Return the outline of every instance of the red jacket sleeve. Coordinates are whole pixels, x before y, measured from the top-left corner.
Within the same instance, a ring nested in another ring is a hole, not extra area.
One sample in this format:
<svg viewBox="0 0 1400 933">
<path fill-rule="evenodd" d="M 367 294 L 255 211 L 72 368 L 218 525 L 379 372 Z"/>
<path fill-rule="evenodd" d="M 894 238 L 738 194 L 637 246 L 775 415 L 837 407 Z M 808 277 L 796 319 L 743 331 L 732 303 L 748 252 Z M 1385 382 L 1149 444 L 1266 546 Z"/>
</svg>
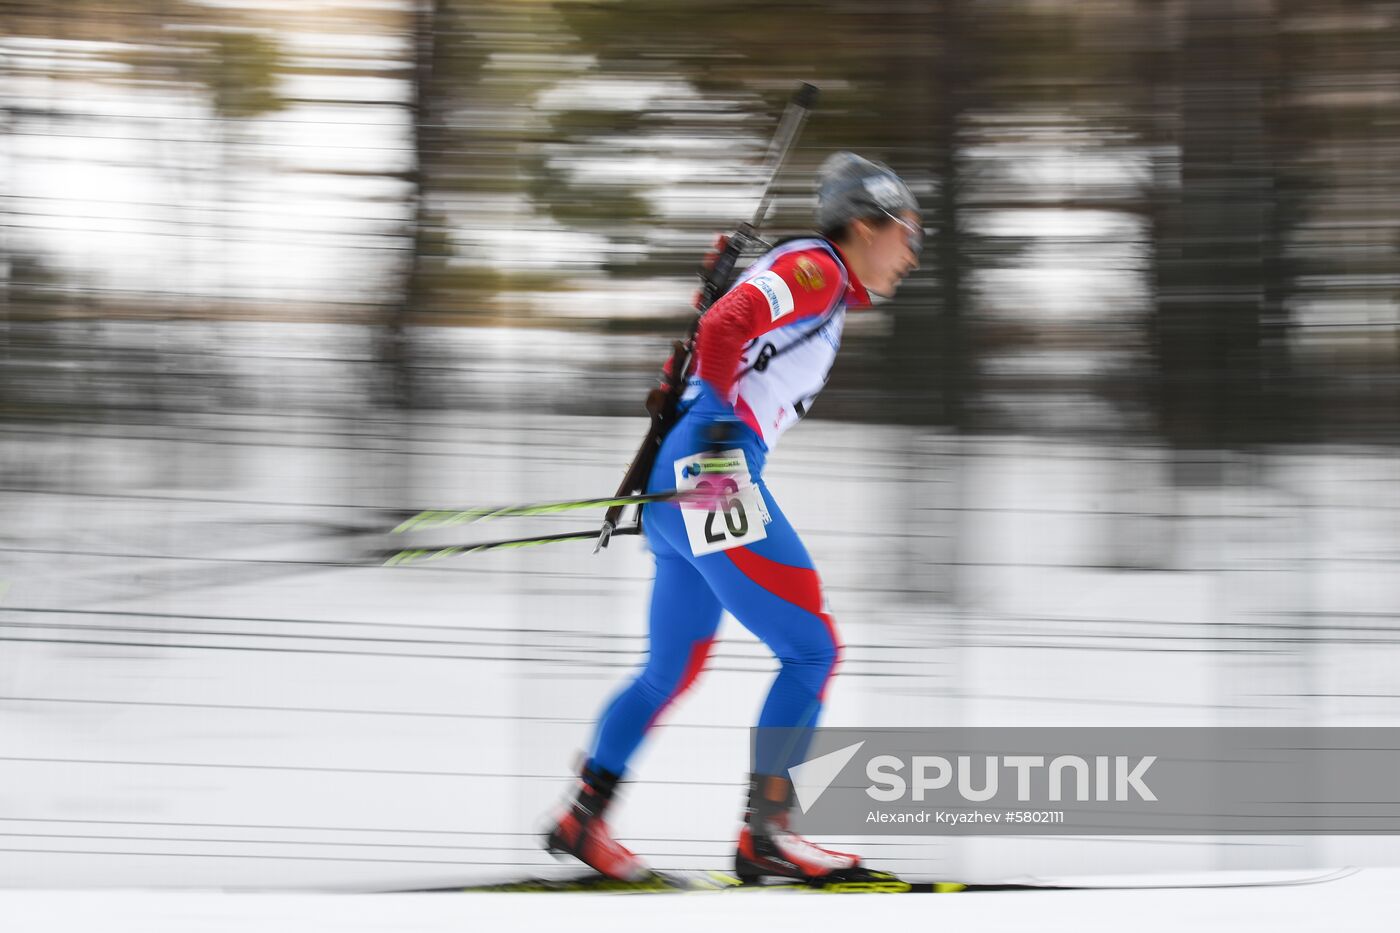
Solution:
<svg viewBox="0 0 1400 933">
<path fill-rule="evenodd" d="M 825 250 L 813 249 L 789 254 L 779 258 L 769 269 L 734 288 L 713 305 L 702 317 L 697 339 L 698 375 L 713 386 L 722 399 L 730 399 L 744 344 L 767 332 L 803 319 L 819 317 L 832 306 L 842 286 L 842 274 L 834 259 Z"/>
</svg>

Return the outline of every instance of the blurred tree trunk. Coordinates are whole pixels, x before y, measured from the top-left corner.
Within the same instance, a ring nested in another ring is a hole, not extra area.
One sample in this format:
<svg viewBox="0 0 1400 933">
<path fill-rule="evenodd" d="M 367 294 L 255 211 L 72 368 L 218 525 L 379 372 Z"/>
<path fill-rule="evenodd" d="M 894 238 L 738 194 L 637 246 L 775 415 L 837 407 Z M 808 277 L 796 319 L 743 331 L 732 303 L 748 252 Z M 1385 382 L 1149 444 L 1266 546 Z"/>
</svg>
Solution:
<svg viewBox="0 0 1400 933">
<path fill-rule="evenodd" d="M 1260 440 L 1264 401 L 1260 391 L 1262 319 L 1271 268 L 1264 246 L 1271 236 L 1271 200 L 1275 182 L 1264 117 L 1268 86 L 1268 37 L 1272 30 L 1269 5 L 1258 0 L 1188 0 L 1176 68 L 1179 95 L 1179 191 L 1160 213 L 1156 259 L 1157 292 L 1153 339 L 1158 373 L 1158 409 L 1163 435 L 1178 449 L 1217 449 L 1238 440 L 1247 443 Z"/>
<path fill-rule="evenodd" d="M 410 101 L 411 163 L 406 173 L 409 222 L 405 235 L 407 251 L 403 264 L 402 283 L 398 299 L 387 308 L 380 346 L 383 394 L 381 401 L 396 408 L 414 408 L 417 402 L 413 366 L 411 325 L 414 314 L 422 311 L 429 290 L 426 254 L 430 247 L 427 181 L 431 176 L 431 160 L 436 149 L 434 137 L 436 133 L 432 89 L 437 44 L 435 33 L 445 0 L 418 0 L 411 9 L 412 59 Z"/>
<path fill-rule="evenodd" d="M 922 7 L 914 16 L 914 32 L 933 37 L 934 50 L 916 61 L 920 78 L 912 93 L 924 109 L 909 124 L 926 156 L 922 172 L 935 184 L 934 195 L 923 202 L 924 226 L 932 231 L 919 262 L 923 268 L 900 289 L 903 300 L 892 305 L 893 323 L 887 352 L 892 421 L 910 424 L 934 424 L 960 429 L 965 427 L 971 365 L 966 329 L 967 252 L 961 224 L 962 162 L 960 131 L 972 66 L 963 44 L 968 39 L 957 0 L 940 0 L 935 7 Z M 891 90 L 908 81 L 907 73 L 891 80 Z"/>
<path fill-rule="evenodd" d="M 406 248 L 398 279 L 397 297 L 385 310 L 379 359 L 386 375 L 384 399 L 395 406 L 422 407 L 441 397 L 428 383 L 434 348 L 412 340 L 415 326 L 447 324 L 480 317 L 496 289 L 490 273 L 471 263 L 455 266 L 449 260 L 464 258 L 455 248 L 451 233 L 500 221 L 492 199 L 514 190 L 515 140 L 508 130 L 482 129 L 478 106 L 496 114 L 520 111 L 524 92 L 514 89 L 498 101 L 481 76 L 493 48 L 484 37 L 494 30 L 508 31 L 513 41 L 520 35 L 522 11 L 496 0 L 414 0 L 411 10 L 412 53 L 409 102 L 411 161 L 405 172 L 408 225 L 402 238 Z"/>
<path fill-rule="evenodd" d="M 1261 67 L 1265 93 L 1263 127 L 1266 163 L 1270 184 L 1263 244 L 1264 284 L 1260 314 L 1260 425 L 1262 440 L 1292 442 L 1312 433 L 1309 424 L 1313 416 L 1293 365 L 1291 339 L 1294 324 L 1291 309 L 1298 269 L 1289 252 L 1293 234 L 1303 218 L 1305 181 L 1303 169 L 1304 124 L 1290 101 L 1299 86 L 1295 62 L 1286 60 L 1286 48 L 1280 34 L 1288 0 L 1279 0 L 1267 17 L 1267 31 L 1260 37 L 1263 43 Z"/>
<path fill-rule="evenodd" d="M 968 404 L 973 363 L 967 329 L 966 273 L 968 265 L 962 232 L 961 197 L 963 186 L 963 158 L 959 134 L 964 108 L 964 92 L 972 78 L 970 60 L 963 46 L 965 32 L 960 13 L 960 0 L 940 0 L 936 33 L 941 37 L 941 52 L 936 63 L 939 91 L 932 126 L 932 163 L 938 186 L 932 210 L 934 241 L 931 257 L 938 283 L 935 313 L 915 322 L 922 332 L 910 344 L 932 351 L 935 374 L 931 383 L 936 392 L 934 422 L 958 430 L 968 429 Z M 907 369 L 911 377 L 927 383 L 923 367 L 915 365 Z"/>
</svg>

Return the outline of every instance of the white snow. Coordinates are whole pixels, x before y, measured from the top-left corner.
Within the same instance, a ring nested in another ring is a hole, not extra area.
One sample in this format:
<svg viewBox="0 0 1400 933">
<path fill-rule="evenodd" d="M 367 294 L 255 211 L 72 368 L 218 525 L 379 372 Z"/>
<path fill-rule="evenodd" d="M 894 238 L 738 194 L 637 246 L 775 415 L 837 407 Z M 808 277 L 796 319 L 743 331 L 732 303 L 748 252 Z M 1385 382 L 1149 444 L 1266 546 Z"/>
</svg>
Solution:
<svg viewBox="0 0 1400 933">
<path fill-rule="evenodd" d="M 1138 931 L 1142 933 L 1323 931 L 1346 933 L 1392 929 L 1400 872 L 1372 869 L 1340 881 L 1310 887 L 1023 892 L 909 896 L 831 896 L 762 892 L 673 895 L 456 894 L 388 895 L 318 895 L 143 892 L 0 892 L 0 915 L 12 933 L 227 933 L 252 930 L 261 933 L 432 933 L 468 930 L 515 930 L 614 933 L 637 930 L 695 933 L 758 930 L 909 930 L 1064 933 L 1092 930 Z"/>
<path fill-rule="evenodd" d="M 484 555 L 420 569 L 336 566 L 376 539 L 332 534 L 332 525 L 388 526 L 380 507 L 538 501 L 611 489 L 643 422 L 505 411 L 422 413 L 409 424 L 364 406 L 348 364 L 307 359 L 306 342 L 352 362 L 364 355 L 352 332 L 320 328 L 210 325 L 189 339 L 216 360 L 210 376 L 264 386 L 245 408 L 194 412 L 136 413 L 128 420 L 0 425 L 0 930 L 424 930 L 480 926 L 697 929 L 789 918 L 831 925 L 899 920 L 976 929 L 1065 929 L 1108 924 L 1135 929 L 1367 929 L 1388 924 L 1400 847 L 1389 837 L 827 839 L 916 879 L 998 880 L 1011 877 L 1368 867 L 1353 879 L 1306 888 L 963 895 L 926 900 L 746 894 L 684 897 L 311 896 L 566 872 L 538 848 L 538 831 L 561 794 L 601 707 L 643 656 L 650 563 L 638 540 L 622 540 L 597 558 L 584 546 Z M 770 463 L 769 482 L 818 564 L 849 653 L 831 690 L 825 725 L 1121 724 L 1170 725 L 1396 724 L 1397 644 L 1379 637 L 1396 613 L 1395 460 L 1388 453 L 1335 447 L 1224 456 L 1221 483 L 1172 488 L 1160 449 L 1018 437 L 960 439 L 887 427 L 813 421 L 788 435 Z M 644 749 L 617 811 L 617 833 L 658 868 L 723 868 L 730 857 L 743 794 L 747 737 L 774 664 L 742 627 L 726 619 L 713 663 Z M 535 380 L 500 334 L 443 333 L 447 357 L 497 359 L 501 399 Z M 77 374 L 140 396 L 117 375 L 94 365 Z M 527 523 L 529 530 L 574 527 L 562 519 Z M 209 894 L 208 889 L 281 890 L 278 894 Z M 100 346 L 118 330 L 95 328 L 86 336 Z M 169 327 L 158 334 L 167 350 L 183 339 Z M 504 523 L 470 531 L 515 533 Z"/>
</svg>

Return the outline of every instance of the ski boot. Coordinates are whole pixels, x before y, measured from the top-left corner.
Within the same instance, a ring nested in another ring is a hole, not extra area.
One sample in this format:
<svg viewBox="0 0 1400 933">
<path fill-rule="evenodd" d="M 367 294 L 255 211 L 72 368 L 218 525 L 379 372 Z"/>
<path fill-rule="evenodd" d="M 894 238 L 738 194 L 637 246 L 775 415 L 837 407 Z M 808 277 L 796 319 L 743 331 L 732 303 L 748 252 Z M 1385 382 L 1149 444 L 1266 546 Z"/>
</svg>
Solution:
<svg viewBox="0 0 1400 933">
<path fill-rule="evenodd" d="M 655 876 L 637 856 L 613 838 L 604 818 L 604 814 L 612 800 L 620 776 L 602 769 L 595 769 L 590 762 L 582 768 L 576 796 L 571 806 L 558 820 L 545 838 L 545 848 L 558 859 L 569 854 L 608 878 L 622 881 L 634 882 L 650 880 Z"/>
<path fill-rule="evenodd" d="M 827 890 L 857 890 L 864 885 L 902 885 L 898 878 L 886 872 L 873 871 L 863 866 L 858 855 L 826 849 L 809 841 L 790 829 L 789 818 L 795 795 L 791 782 L 781 777 L 755 774 L 751 776 L 749 798 L 735 856 L 735 874 L 744 885 L 757 884 L 766 876 L 792 880 Z"/>
</svg>

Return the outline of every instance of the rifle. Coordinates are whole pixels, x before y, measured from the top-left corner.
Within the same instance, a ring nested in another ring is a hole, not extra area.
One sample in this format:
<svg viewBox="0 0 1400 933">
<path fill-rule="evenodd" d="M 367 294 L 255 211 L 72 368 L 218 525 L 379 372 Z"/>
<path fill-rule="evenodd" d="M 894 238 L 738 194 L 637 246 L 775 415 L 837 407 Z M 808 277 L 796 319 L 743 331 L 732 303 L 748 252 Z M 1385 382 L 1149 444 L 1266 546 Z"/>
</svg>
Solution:
<svg viewBox="0 0 1400 933">
<path fill-rule="evenodd" d="M 803 83 L 792 95 L 770 145 L 766 160 L 767 179 L 759 205 L 751 221 L 740 223 L 733 235 L 717 240 L 713 261 L 707 261 L 701 271 L 702 285 L 696 300 L 697 314 L 690 325 L 686 339 L 673 341 L 671 355 L 662 372 L 662 383 L 647 394 L 646 407 L 651 419 L 650 427 L 617 490 L 616 499 L 642 493 L 661 445 L 676 419 L 676 411 L 693 363 L 696 336 L 701 319 L 708 308 L 732 286 L 737 261 L 746 249 L 753 245 L 766 245 L 757 235 L 771 204 L 776 178 L 818 94 L 815 85 Z M 595 553 L 606 547 L 614 533 L 620 533 L 618 524 L 627 505 L 614 505 L 608 509 L 598 535 Z M 634 534 L 641 530 L 641 508 L 638 504 L 636 525 L 627 531 Z"/>
</svg>

